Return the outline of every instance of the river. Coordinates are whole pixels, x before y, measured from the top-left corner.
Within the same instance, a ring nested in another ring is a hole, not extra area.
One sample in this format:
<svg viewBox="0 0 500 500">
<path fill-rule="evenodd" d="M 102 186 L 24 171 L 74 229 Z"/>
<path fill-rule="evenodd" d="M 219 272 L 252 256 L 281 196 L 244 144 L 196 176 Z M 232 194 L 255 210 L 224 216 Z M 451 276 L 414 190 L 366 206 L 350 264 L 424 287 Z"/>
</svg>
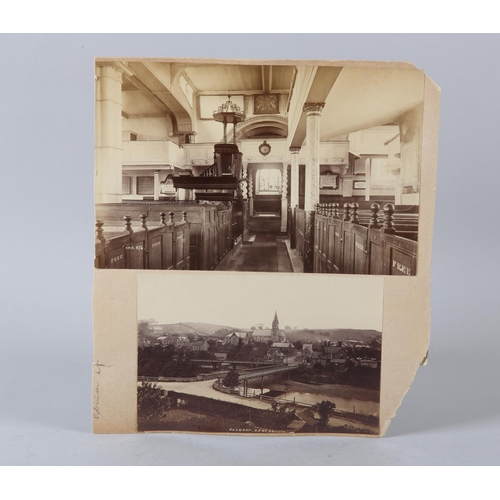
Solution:
<svg viewBox="0 0 500 500">
<path fill-rule="evenodd" d="M 296 392 L 286 392 L 279 398 L 310 404 L 315 404 L 324 400 L 328 400 L 336 404 L 336 409 L 348 412 L 379 416 L 379 403 L 372 401 L 365 401 L 353 398 L 343 398 L 335 396 L 319 394 L 315 394 Z"/>
</svg>

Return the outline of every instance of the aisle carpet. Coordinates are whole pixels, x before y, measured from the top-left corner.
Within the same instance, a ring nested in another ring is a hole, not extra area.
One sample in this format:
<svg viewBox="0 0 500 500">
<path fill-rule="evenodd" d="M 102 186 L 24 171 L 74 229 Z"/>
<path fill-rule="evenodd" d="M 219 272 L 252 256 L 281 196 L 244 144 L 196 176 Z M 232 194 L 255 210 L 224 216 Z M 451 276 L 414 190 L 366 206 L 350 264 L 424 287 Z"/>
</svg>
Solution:
<svg viewBox="0 0 500 500">
<path fill-rule="evenodd" d="M 257 235 L 253 244 L 245 245 L 241 244 L 236 248 L 232 250 L 219 266 L 216 270 L 223 271 L 242 271 L 265 272 L 293 272 L 286 246 L 282 238 L 277 237 L 275 234 L 262 233 Z"/>
</svg>

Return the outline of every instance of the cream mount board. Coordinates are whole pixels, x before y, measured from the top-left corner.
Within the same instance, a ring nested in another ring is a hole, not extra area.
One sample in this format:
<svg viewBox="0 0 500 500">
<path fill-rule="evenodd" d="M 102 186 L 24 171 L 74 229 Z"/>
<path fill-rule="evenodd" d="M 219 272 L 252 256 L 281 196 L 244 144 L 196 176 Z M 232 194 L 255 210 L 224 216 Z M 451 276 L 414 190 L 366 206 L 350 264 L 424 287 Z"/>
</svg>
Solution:
<svg viewBox="0 0 500 500">
<path fill-rule="evenodd" d="M 93 296 L 94 342 L 92 410 L 93 430 L 98 433 L 173 432 L 263 435 L 324 435 L 383 436 L 427 354 L 430 330 L 430 269 L 436 181 L 440 88 L 422 71 L 409 63 L 361 61 L 298 61 L 183 59 L 121 59 L 96 59 L 96 247 Z M 212 119 L 205 108 L 210 99 L 219 104 Z"/>
</svg>

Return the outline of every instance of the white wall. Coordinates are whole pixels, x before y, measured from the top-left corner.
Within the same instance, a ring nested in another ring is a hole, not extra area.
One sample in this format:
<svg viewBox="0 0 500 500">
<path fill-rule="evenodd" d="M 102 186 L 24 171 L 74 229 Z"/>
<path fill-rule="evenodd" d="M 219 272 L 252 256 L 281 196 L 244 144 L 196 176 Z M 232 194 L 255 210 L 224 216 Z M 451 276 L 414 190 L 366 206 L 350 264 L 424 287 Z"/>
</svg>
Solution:
<svg viewBox="0 0 500 500">
<path fill-rule="evenodd" d="M 128 118 L 122 118 L 122 128 L 123 132 L 133 132 L 138 134 L 138 140 L 174 140 L 170 135 L 173 131 L 172 123 L 169 117 L 130 117 Z"/>
</svg>

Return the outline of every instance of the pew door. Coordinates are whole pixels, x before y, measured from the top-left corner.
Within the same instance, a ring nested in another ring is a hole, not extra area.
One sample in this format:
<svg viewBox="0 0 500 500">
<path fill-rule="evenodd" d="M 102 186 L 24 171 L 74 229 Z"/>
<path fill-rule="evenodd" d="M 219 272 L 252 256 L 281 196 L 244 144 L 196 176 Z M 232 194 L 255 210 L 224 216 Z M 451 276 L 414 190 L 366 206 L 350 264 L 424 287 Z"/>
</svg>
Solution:
<svg viewBox="0 0 500 500">
<path fill-rule="evenodd" d="M 314 269 L 313 267 L 315 273 L 322 273 L 326 272 L 326 255 L 327 239 L 326 234 L 328 223 L 328 218 L 322 215 L 316 215 L 315 219 L 314 232 Z"/>
<path fill-rule="evenodd" d="M 337 219 L 332 219 L 332 225 L 331 232 L 333 233 L 331 237 L 333 239 L 332 262 L 332 273 L 341 273 L 342 266 L 343 248 L 342 234 L 343 234 L 343 222 Z"/>
<path fill-rule="evenodd" d="M 358 225 L 353 225 L 352 229 L 353 231 L 353 274 L 367 274 L 368 272 L 367 268 L 368 244 L 368 228 Z"/>
<path fill-rule="evenodd" d="M 169 224 L 164 227 L 161 236 L 161 265 L 162 265 L 161 269 L 168 270 L 175 269 L 175 252 L 174 229 L 174 225 Z"/>
<path fill-rule="evenodd" d="M 344 274 L 353 274 L 354 262 L 354 235 L 352 231 L 352 223 L 344 223 L 343 229 L 342 246 L 342 263 L 341 272 Z"/>
<path fill-rule="evenodd" d="M 384 275 L 384 259 L 383 236 L 380 229 L 376 228 L 376 229 L 371 228 L 368 237 L 369 252 L 368 261 L 368 268 L 367 273 L 373 275 Z"/>
<path fill-rule="evenodd" d="M 416 276 L 417 248 L 417 243 L 414 241 L 394 235 L 384 235 L 384 260 L 386 267 L 385 274 L 391 275 Z"/>
<path fill-rule="evenodd" d="M 175 226 L 175 253 L 176 263 L 175 268 L 182 270 L 188 269 L 188 263 L 186 258 L 189 254 L 189 240 L 186 233 L 187 225 L 188 224 L 184 223 L 183 224 Z"/>
<path fill-rule="evenodd" d="M 124 235 L 109 239 L 106 244 L 105 253 L 105 267 L 111 269 L 124 269 L 126 266 L 126 256 L 125 245 L 129 242 L 130 236 L 129 234 Z"/>
<path fill-rule="evenodd" d="M 163 240 L 162 236 L 164 233 L 165 229 L 162 225 L 162 227 L 156 228 L 149 231 L 147 242 L 147 247 L 149 256 L 148 263 L 148 269 L 163 269 L 162 260 L 163 248 L 162 250 Z"/>
<path fill-rule="evenodd" d="M 125 251 L 126 269 L 148 269 L 148 262 L 146 249 L 147 247 L 147 230 L 141 230 L 130 235 L 129 242 L 125 244 Z"/>
</svg>

